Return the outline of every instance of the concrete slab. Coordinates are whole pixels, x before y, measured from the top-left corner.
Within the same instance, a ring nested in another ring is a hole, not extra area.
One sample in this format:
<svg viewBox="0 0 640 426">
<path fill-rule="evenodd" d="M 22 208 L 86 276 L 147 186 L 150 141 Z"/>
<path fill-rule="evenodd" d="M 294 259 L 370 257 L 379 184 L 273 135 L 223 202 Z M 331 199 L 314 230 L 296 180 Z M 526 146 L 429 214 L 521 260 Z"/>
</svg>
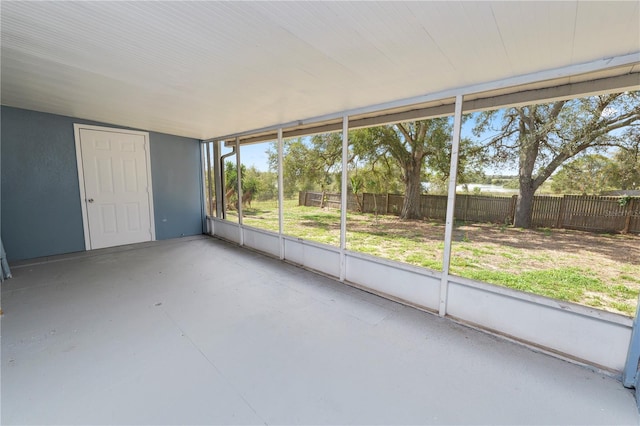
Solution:
<svg viewBox="0 0 640 426">
<path fill-rule="evenodd" d="M 57 258 L 48 263 L 16 265 L 11 269 L 15 277 L 2 285 L 2 424 L 639 424 L 639 418 L 633 393 L 608 376 L 398 304 L 224 242 L 205 237 L 142 244 Z"/>
</svg>

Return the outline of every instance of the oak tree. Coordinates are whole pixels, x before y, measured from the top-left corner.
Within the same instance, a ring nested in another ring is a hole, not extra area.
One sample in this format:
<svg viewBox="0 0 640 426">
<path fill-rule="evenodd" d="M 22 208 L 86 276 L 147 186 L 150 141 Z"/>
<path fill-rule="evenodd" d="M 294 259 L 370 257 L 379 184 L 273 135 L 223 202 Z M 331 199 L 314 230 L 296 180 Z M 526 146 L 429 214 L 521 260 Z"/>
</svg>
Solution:
<svg viewBox="0 0 640 426">
<path fill-rule="evenodd" d="M 488 131 L 494 130 L 498 133 L 486 143 L 496 161 L 516 160 L 518 169 L 519 190 L 514 225 L 523 228 L 530 228 L 532 223 L 532 209 L 535 192 L 563 163 L 586 150 L 618 146 L 623 142 L 614 135 L 617 131 L 640 121 L 640 97 L 638 92 L 624 92 L 567 100 L 561 100 L 550 103 L 515 107 L 504 110 L 485 112 L 478 114 L 474 133 L 478 136 Z"/>
</svg>

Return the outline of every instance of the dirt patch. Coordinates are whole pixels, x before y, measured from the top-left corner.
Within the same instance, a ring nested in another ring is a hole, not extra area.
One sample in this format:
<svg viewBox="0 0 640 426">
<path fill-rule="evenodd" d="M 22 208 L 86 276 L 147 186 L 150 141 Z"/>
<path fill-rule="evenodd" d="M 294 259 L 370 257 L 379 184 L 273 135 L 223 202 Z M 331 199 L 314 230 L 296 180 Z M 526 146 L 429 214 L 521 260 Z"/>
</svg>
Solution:
<svg viewBox="0 0 640 426">
<path fill-rule="evenodd" d="M 588 232 L 560 229 L 528 230 L 489 224 L 473 224 L 454 227 L 452 238 L 455 246 L 457 242 L 467 242 L 487 249 L 493 245 L 525 250 L 533 254 L 539 254 L 533 259 L 521 259 L 522 264 L 529 263 L 536 266 L 547 263 L 554 264 L 561 257 L 568 257 L 574 266 L 592 268 L 598 266 L 593 263 L 593 257 L 611 262 L 637 266 L 640 261 L 640 235 L 630 234 L 600 234 Z M 424 241 L 444 242 L 445 224 L 419 220 L 401 220 L 397 218 L 381 217 L 373 221 L 366 219 L 351 219 L 348 223 L 348 231 L 369 232 L 387 234 Z M 545 254 L 550 257 L 549 262 L 542 260 Z"/>
</svg>

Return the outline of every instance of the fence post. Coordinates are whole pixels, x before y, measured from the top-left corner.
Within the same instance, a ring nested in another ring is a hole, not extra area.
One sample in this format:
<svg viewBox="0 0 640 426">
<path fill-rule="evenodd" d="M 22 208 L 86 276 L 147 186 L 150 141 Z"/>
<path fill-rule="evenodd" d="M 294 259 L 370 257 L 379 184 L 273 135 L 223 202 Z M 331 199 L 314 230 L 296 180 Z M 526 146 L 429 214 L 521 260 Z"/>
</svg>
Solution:
<svg viewBox="0 0 640 426">
<path fill-rule="evenodd" d="M 565 198 L 564 194 L 561 200 L 558 215 L 556 223 L 556 228 L 562 228 L 565 209 Z"/>
<path fill-rule="evenodd" d="M 466 194 L 464 195 L 465 199 L 465 207 L 463 216 L 464 218 L 465 223 L 468 219 L 468 214 L 469 202 L 470 198 L 469 194 Z"/>
<path fill-rule="evenodd" d="M 634 210 L 636 200 L 635 198 L 631 198 L 627 204 L 627 208 L 624 228 L 622 232 L 626 234 L 627 233 L 629 232 L 632 214 Z"/>
<path fill-rule="evenodd" d="M 388 215 L 389 209 L 389 193 L 386 194 L 385 211 L 385 215 Z"/>
<path fill-rule="evenodd" d="M 518 195 L 514 195 L 511 197 L 510 214 L 510 218 L 511 224 L 514 224 L 515 222 L 515 215 L 518 197 Z"/>
</svg>

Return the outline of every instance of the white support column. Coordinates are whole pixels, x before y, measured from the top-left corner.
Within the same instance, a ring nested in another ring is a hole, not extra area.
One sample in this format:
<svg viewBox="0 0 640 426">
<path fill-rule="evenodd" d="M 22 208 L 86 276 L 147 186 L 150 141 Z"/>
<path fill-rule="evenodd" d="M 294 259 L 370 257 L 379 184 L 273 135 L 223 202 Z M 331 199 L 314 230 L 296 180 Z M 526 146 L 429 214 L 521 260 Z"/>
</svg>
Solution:
<svg viewBox="0 0 640 426">
<path fill-rule="evenodd" d="M 278 205 L 279 209 L 278 213 L 279 227 L 279 241 L 280 259 L 283 260 L 285 256 L 284 247 L 284 240 L 283 236 L 284 226 L 284 203 L 283 172 L 283 132 L 281 127 L 278 130 L 277 142 L 278 158 Z"/>
<path fill-rule="evenodd" d="M 640 347 L 640 297 L 639 295 L 636 313 L 633 322 L 632 332 L 625 366 L 622 377 L 623 385 L 628 388 L 635 387 L 637 396 L 640 391 L 637 387 L 640 378 L 638 377 L 639 373 Z M 637 399 L 639 403 L 639 409 L 640 407 L 640 399 Z"/>
<path fill-rule="evenodd" d="M 204 212 L 205 222 L 207 221 L 207 211 L 210 204 L 207 200 L 209 193 L 209 188 L 211 184 L 209 177 L 210 177 L 209 171 L 210 150 L 208 142 L 200 142 L 200 154 L 202 173 L 202 196 L 204 197 L 203 208 Z"/>
<path fill-rule="evenodd" d="M 215 208 L 213 200 L 214 196 L 214 191 L 213 187 L 215 186 L 213 180 L 211 168 L 212 164 L 212 156 L 211 143 L 207 141 L 206 146 L 206 157 L 207 155 L 206 164 L 206 169 L 207 177 L 206 181 L 208 186 L 206 194 L 208 202 L 207 203 L 207 209 L 210 216 L 212 217 L 216 216 L 215 212 Z"/>
<path fill-rule="evenodd" d="M 347 205 L 348 200 L 347 187 L 348 142 L 348 125 L 349 119 L 347 115 L 343 117 L 342 151 L 341 196 L 341 223 L 340 246 L 340 281 L 343 282 L 346 276 L 346 253 L 345 255 L 346 245 Z"/>
<path fill-rule="evenodd" d="M 216 217 L 222 220 L 225 216 L 224 211 L 223 199 L 223 195 L 222 174 L 224 173 L 224 169 L 221 164 L 221 141 L 213 141 L 213 153 L 214 175 L 215 190 L 216 204 Z"/>
<path fill-rule="evenodd" d="M 209 192 L 210 192 L 209 188 L 211 184 L 210 179 L 210 175 L 209 170 L 210 166 L 209 162 L 210 160 L 209 151 L 210 151 L 208 142 L 201 142 L 201 161 L 202 177 L 201 175 L 202 182 L 203 204 L 202 210 L 204 214 L 204 232 L 208 234 L 210 232 L 208 224 L 209 221 L 207 215 L 208 207 L 212 204 L 208 199 Z"/>
<path fill-rule="evenodd" d="M 452 146 L 451 150 L 450 169 L 447 209 L 446 213 L 445 234 L 443 261 L 443 266 L 440 290 L 439 316 L 443 317 L 446 315 L 447 307 L 448 287 L 449 271 L 451 254 L 452 238 L 454 220 L 457 174 L 459 153 L 461 130 L 462 113 L 463 95 L 457 95 L 456 97 Z"/>
<path fill-rule="evenodd" d="M 239 236 L 240 246 L 244 246 L 244 239 L 242 213 L 242 197 L 243 197 L 241 181 L 242 179 L 241 165 L 240 148 L 240 141 L 239 137 L 236 137 L 235 145 L 236 147 L 236 155 L 237 177 L 237 209 L 239 229 Z"/>
</svg>

